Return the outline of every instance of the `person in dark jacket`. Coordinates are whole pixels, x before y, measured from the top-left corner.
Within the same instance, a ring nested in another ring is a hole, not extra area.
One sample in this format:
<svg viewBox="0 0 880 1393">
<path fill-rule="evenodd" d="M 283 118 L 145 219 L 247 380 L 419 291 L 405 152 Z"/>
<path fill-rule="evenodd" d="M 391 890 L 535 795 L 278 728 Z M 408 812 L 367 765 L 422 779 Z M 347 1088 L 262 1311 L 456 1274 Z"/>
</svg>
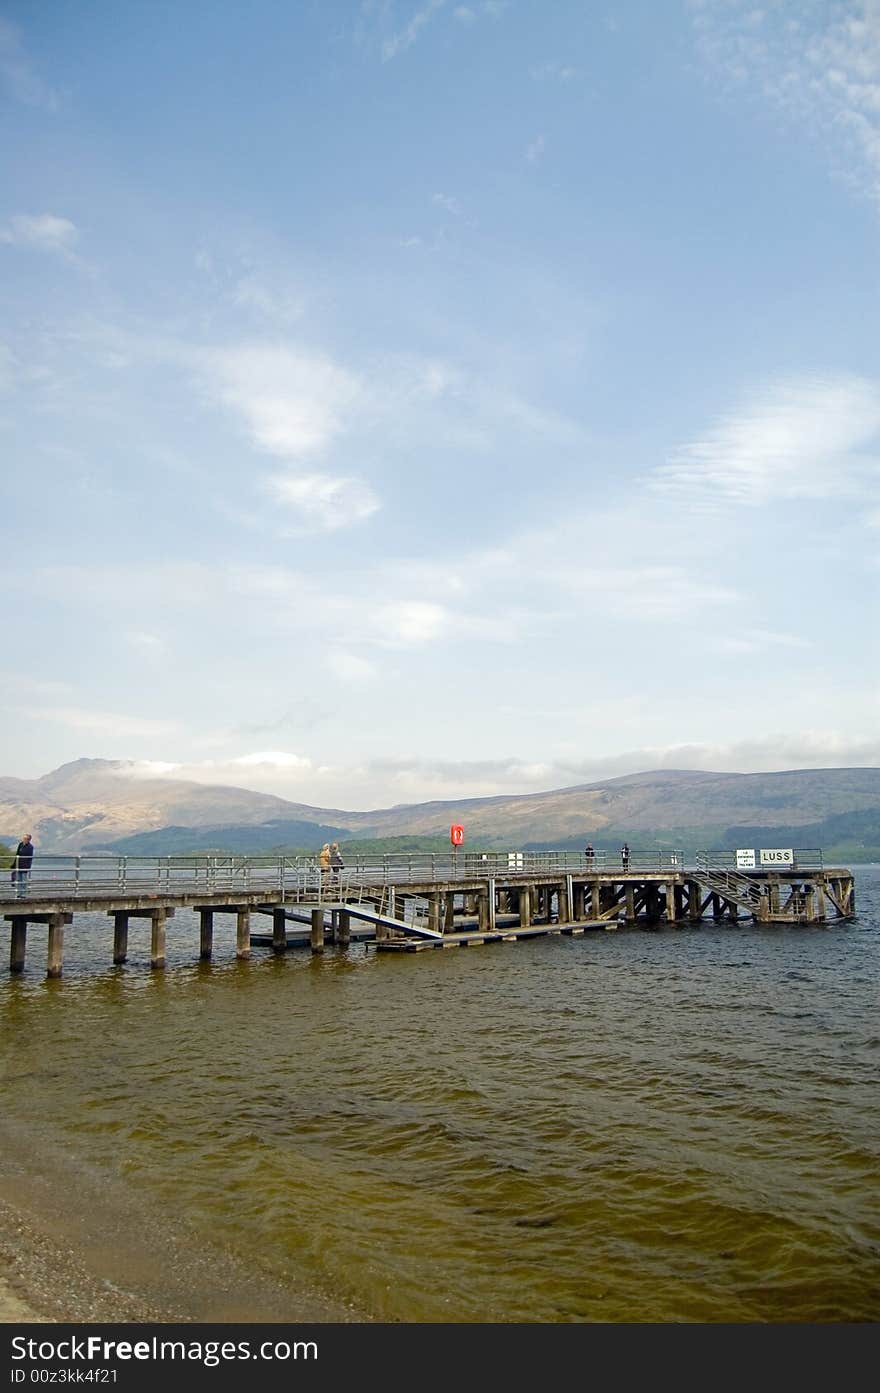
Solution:
<svg viewBox="0 0 880 1393">
<path fill-rule="evenodd" d="M 18 844 L 12 863 L 11 882 L 15 889 L 17 898 L 24 897 L 27 887 L 27 882 L 31 869 L 34 852 L 31 834 L 26 834 Z"/>
<path fill-rule="evenodd" d="M 339 873 L 344 865 L 338 842 L 333 842 L 330 847 L 330 856 L 331 878 L 332 883 L 339 884 Z"/>
<path fill-rule="evenodd" d="M 630 849 L 628 843 L 625 842 L 621 849 L 621 864 L 624 871 L 628 870 L 630 859 Z"/>
</svg>

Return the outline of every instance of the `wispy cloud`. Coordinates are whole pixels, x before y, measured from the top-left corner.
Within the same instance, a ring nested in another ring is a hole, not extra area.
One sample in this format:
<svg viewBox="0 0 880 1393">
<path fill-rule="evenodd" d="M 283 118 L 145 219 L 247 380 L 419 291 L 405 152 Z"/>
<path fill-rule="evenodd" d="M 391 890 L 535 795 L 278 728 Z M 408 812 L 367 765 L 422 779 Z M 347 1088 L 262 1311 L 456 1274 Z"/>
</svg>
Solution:
<svg viewBox="0 0 880 1393">
<path fill-rule="evenodd" d="M 69 260 L 73 259 L 73 249 L 78 239 L 78 232 L 74 223 L 67 219 L 53 214 L 30 215 L 20 214 L 10 218 L 0 226 L 0 242 L 14 246 L 28 248 L 62 256 Z"/>
<path fill-rule="evenodd" d="M 284 346 L 246 345 L 205 354 L 202 360 L 213 376 L 208 386 L 223 403 L 237 412 L 244 420 L 256 447 L 268 453 L 287 458 L 301 458 L 322 450 L 344 431 L 347 413 L 361 398 L 362 386 L 354 376 L 319 354 Z"/>
<path fill-rule="evenodd" d="M 839 4 L 803 3 L 795 7 L 779 4 L 760 6 L 749 0 L 690 0 L 699 50 L 714 79 L 719 75 L 740 88 L 748 88 L 783 111 L 818 140 L 831 143 L 832 158 L 842 172 L 880 202 L 880 8 L 876 0 L 843 0 Z"/>
<path fill-rule="evenodd" d="M 177 722 L 105 711 L 72 707 L 30 707 L 23 714 L 39 720 L 55 723 L 77 732 L 97 733 L 109 739 L 118 739 L 142 737 L 168 737 L 177 733 L 179 729 Z"/>
<path fill-rule="evenodd" d="M 280 502 L 292 508 L 301 515 L 304 524 L 317 523 L 326 531 L 332 531 L 366 519 L 382 506 L 375 492 L 365 482 L 349 477 L 341 477 L 320 473 L 273 474 L 265 481 L 269 492 Z"/>
<path fill-rule="evenodd" d="M 530 68 L 530 76 L 537 81 L 545 81 L 568 82 L 578 76 L 578 69 L 568 64 L 557 61 L 548 61 Z"/>
<path fill-rule="evenodd" d="M 539 135 L 527 145 L 525 152 L 525 157 L 529 162 L 534 163 L 538 161 L 544 153 L 545 149 L 545 140 L 543 135 Z"/>
<path fill-rule="evenodd" d="M 187 763 L 132 761 L 120 767 L 119 777 L 188 779 L 198 783 L 244 787 L 320 807 L 368 809 L 433 800 L 452 800 L 554 790 L 652 770 L 686 770 L 725 773 L 755 773 L 797 769 L 880 766 L 880 740 L 871 736 L 846 736 L 834 731 L 809 731 L 799 734 L 778 731 L 760 739 L 720 744 L 676 744 L 632 748 L 611 756 L 588 753 L 572 760 L 557 758 L 537 760 L 512 754 L 505 758 L 469 760 L 438 759 L 416 755 L 376 758 L 358 763 L 320 762 L 304 754 L 279 750 Z"/>
<path fill-rule="evenodd" d="M 382 46 L 382 61 L 389 61 L 413 45 L 419 37 L 421 32 L 439 11 L 445 8 L 446 0 L 428 0 L 421 10 L 416 12 L 404 27 L 385 41 Z"/>
<path fill-rule="evenodd" d="M 19 29 L 8 21 L 0 17 L 0 80 L 15 99 L 27 105 L 51 111 L 57 110 L 60 104 L 58 95 L 37 73 L 23 46 Z"/>
<path fill-rule="evenodd" d="M 880 457 L 880 385 L 860 378 L 815 378 L 769 384 L 756 392 L 743 406 L 711 427 L 703 437 L 684 446 L 654 472 L 648 487 L 657 492 L 687 497 L 690 506 L 711 508 L 736 503 L 756 505 L 775 499 L 820 499 L 842 494 L 851 496 L 876 487 Z"/>
</svg>

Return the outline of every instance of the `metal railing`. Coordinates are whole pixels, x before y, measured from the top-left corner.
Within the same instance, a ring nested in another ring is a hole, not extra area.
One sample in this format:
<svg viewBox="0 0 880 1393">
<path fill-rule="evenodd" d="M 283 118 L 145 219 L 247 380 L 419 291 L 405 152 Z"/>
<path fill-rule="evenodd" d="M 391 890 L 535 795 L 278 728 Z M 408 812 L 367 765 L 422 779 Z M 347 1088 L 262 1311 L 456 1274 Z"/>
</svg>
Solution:
<svg viewBox="0 0 880 1393">
<path fill-rule="evenodd" d="M 782 860 L 761 863 L 761 852 L 760 848 L 749 848 L 754 857 L 754 866 L 747 866 L 739 863 L 740 852 L 729 850 L 701 850 L 696 853 L 695 864 L 697 869 L 731 870 L 747 876 L 751 872 L 759 874 L 775 871 L 786 872 L 808 870 L 821 870 L 825 866 L 822 848 L 791 848 L 792 858 L 791 862 Z"/>
<path fill-rule="evenodd" d="M 341 870 L 322 871 L 316 856 L 190 856 L 156 857 L 117 856 L 89 853 L 72 856 L 36 854 L 25 881 L 4 882 L 0 871 L 0 901 L 14 900 L 19 893 L 30 898 L 54 897 L 69 900 L 112 897 L 169 896 L 207 897 L 268 894 L 290 901 L 337 902 L 354 894 L 358 888 L 477 881 L 492 878 L 514 881 L 539 876 L 598 873 L 628 875 L 687 872 L 688 868 L 682 851 L 632 852 L 625 863 L 620 852 L 598 847 L 590 857 L 582 851 L 402 853 L 380 855 L 350 854 Z M 750 872 L 737 865 L 736 851 L 700 851 L 692 864 L 698 872 L 729 873 L 747 878 Z M 756 865 L 752 874 L 759 875 L 775 869 L 783 872 L 823 869 L 822 849 L 795 849 L 793 864 Z"/>
</svg>

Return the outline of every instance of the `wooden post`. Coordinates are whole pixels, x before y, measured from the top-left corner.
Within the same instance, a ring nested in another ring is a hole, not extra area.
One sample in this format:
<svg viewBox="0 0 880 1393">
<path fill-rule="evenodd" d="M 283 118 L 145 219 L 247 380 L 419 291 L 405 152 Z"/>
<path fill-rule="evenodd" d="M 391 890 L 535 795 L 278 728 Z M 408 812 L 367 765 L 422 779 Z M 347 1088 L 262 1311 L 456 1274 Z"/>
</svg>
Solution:
<svg viewBox="0 0 880 1393">
<path fill-rule="evenodd" d="M 213 947 L 213 910 L 209 908 L 199 908 L 200 926 L 200 960 L 211 960 Z"/>
<path fill-rule="evenodd" d="M 166 952 L 166 909 L 161 909 L 150 910 L 151 928 L 151 968 L 158 969 L 164 968 Z"/>
<path fill-rule="evenodd" d="M 587 917 L 586 912 L 586 892 L 587 886 L 578 884 L 574 886 L 573 895 L 573 907 L 572 911 L 573 917 L 576 922 L 582 921 Z"/>
<path fill-rule="evenodd" d="M 439 892 L 434 892 L 428 895 L 428 927 L 432 930 L 438 933 L 441 931 L 441 909 L 440 896 Z"/>
<path fill-rule="evenodd" d="M 272 946 L 274 954 L 280 954 L 285 952 L 287 948 L 286 919 L 284 906 L 274 906 L 272 911 L 273 917 L 273 933 Z"/>
<path fill-rule="evenodd" d="M 454 892 L 448 891 L 445 898 L 445 911 L 443 932 L 446 934 L 454 932 Z"/>
<path fill-rule="evenodd" d="M 65 924 L 71 921 L 72 916 L 59 913 L 50 916 L 48 920 L 47 973 L 47 978 L 60 978 L 63 970 L 63 951 L 64 929 Z"/>
<path fill-rule="evenodd" d="M 816 918 L 817 922 L 824 922 L 826 918 L 826 903 L 824 883 L 818 880 L 815 885 L 816 907 Z"/>
<path fill-rule="evenodd" d="M 689 879 L 686 883 L 688 902 L 688 917 L 691 924 L 695 924 L 701 921 L 701 910 L 702 892 L 699 882 Z"/>
<path fill-rule="evenodd" d="M 562 924 L 571 922 L 572 915 L 571 910 L 573 898 L 573 884 L 571 875 L 567 875 L 564 884 L 558 888 L 558 922 Z"/>
<path fill-rule="evenodd" d="M 678 917 L 676 903 L 676 887 L 674 882 L 668 882 L 666 888 L 666 919 L 671 924 L 676 923 Z"/>
<path fill-rule="evenodd" d="M 114 921 L 113 965 L 123 965 L 127 960 L 128 943 L 129 917 L 128 911 L 115 911 L 112 916 Z"/>
<path fill-rule="evenodd" d="M 11 916 L 11 931 L 10 962 L 9 969 L 11 973 L 20 973 L 24 970 L 26 954 L 27 932 L 28 922 L 26 918 L 19 916 Z"/>
<path fill-rule="evenodd" d="M 529 885 L 521 885 L 519 891 L 519 905 L 520 927 L 528 927 L 532 924 L 531 911 L 532 897 L 534 892 L 533 887 Z"/>
<path fill-rule="evenodd" d="M 594 880 L 590 887 L 590 898 L 591 902 L 590 915 L 593 920 L 599 920 L 601 917 L 601 904 L 600 885 L 598 880 Z"/>
<path fill-rule="evenodd" d="M 496 883 L 494 877 L 490 877 L 488 881 L 487 907 L 488 909 L 488 930 L 493 934 L 496 930 Z"/>
<path fill-rule="evenodd" d="M 241 907 L 236 910 L 237 923 L 236 930 L 236 957 L 242 960 L 250 958 L 251 953 L 250 936 L 250 912 L 248 908 Z"/>
<path fill-rule="evenodd" d="M 340 947 L 349 948 L 351 937 L 351 914 L 346 910 L 340 910 L 338 916 L 338 942 Z"/>
<path fill-rule="evenodd" d="M 778 878 L 774 878 L 769 883 L 769 899 L 770 911 L 772 915 L 778 915 L 780 908 L 780 884 Z"/>
<path fill-rule="evenodd" d="M 338 935 L 338 921 L 339 909 L 332 909 L 330 913 L 329 942 L 334 945 L 337 943 Z"/>
<path fill-rule="evenodd" d="M 635 887 L 630 883 L 625 884 L 625 912 L 626 922 L 629 924 L 635 923 Z"/>
<path fill-rule="evenodd" d="M 311 950 L 313 954 L 321 954 L 324 950 L 324 913 L 323 908 L 313 908 L 311 914 Z"/>
<path fill-rule="evenodd" d="M 489 926 L 488 895 L 484 892 L 480 892 L 477 896 L 477 908 L 478 930 L 481 932 L 487 932 Z"/>
</svg>

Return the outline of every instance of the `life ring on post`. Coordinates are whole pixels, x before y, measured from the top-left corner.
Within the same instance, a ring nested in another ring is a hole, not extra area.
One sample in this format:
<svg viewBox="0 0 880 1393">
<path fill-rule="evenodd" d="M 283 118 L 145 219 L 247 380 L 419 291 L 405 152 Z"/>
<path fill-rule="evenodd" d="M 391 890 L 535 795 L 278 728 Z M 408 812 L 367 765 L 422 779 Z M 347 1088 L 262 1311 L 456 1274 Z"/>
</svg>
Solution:
<svg viewBox="0 0 880 1393">
<path fill-rule="evenodd" d="M 464 829 L 462 825 L 458 824 L 454 824 L 450 826 L 450 839 L 452 846 L 456 848 L 462 845 L 464 840 Z"/>
</svg>

